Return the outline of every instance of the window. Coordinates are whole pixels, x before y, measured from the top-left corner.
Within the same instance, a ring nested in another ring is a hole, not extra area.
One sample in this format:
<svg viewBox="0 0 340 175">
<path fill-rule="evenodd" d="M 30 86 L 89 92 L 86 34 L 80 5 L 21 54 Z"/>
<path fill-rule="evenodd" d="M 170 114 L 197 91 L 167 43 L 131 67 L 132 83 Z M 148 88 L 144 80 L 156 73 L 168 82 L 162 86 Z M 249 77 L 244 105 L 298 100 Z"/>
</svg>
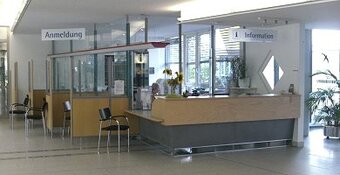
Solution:
<svg viewBox="0 0 340 175">
<path fill-rule="evenodd" d="M 228 93 L 228 91 L 229 83 L 232 77 L 232 69 L 230 60 L 238 56 L 240 56 L 240 43 L 238 42 L 230 42 L 229 39 L 229 28 L 217 28 L 215 34 L 216 32 L 215 38 L 216 46 L 215 50 L 216 58 L 215 89 L 215 94 L 224 94 Z"/>
<path fill-rule="evenodd" d="M 193 87 L 197 86 L 196 85 L 197 80 L 196 69 L 196 44 L 196 36 L 188 36 L 186 39 L 186 51 L 185 51 L 187 59 L 186 59 L 187 61 L 185 78 L 186 82 L 186 86 Z"/>
<path fill-rule="evenodd" d="M 167 46 L 166 51 L 166 67 L 170 68 L 173 72 L 179 71 L 179 43 L 178 39 L 173 39 L 175 40 L 171 40 L 169 45 Z"/>
<path fill-rule="evenodd" d="M 197 33 L 184 35 L 183 46 L 183 57 L 185 81 L 185 85 L 183 90 L 188 90 L 190 91 L 194 88 L 204 88 L 204 92 L 209 92 L 210 88 L 210 84 L 211 79 L 210 74 L 212 66 L 210 61 L 211 53 L 211 37 L 209 31 Z M 229 81 L 231 78 L 231 65 L 230 60 L 237 56 L 240 56 L 240 42 L 229 42 L 229 28 L 217 28 L 216 31 L 216 65 L 215 94 L 226 94 L 228 91 Z M 174 71 L 178 71 L 179 58 L 178 54 L 179 48 L 178 40 L 171 40 L 170 45 L 166 49 L 166 66 Z"/>
</svg>

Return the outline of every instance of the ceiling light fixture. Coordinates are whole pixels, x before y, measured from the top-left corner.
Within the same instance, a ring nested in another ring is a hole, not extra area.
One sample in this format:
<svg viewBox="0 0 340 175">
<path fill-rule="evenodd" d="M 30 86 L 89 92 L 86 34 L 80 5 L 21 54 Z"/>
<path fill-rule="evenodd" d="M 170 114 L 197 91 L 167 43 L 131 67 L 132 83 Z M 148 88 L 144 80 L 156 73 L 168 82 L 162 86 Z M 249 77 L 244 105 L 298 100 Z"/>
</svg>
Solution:
<svg viewBox="0 0 340 175">
<path fill-rule="evenodd" d="M 20 17 L 25 8 L 27 4 L 29 4 L 31 0 L 0 0 L 0 25 L 3 26 L 9 26 L 13 32 L 13 28 L 18 22 L 18 21 L 22 18 Z"/>
<path fill-rule="evenodd" d="M 32 0 L 14 0 L 18 2 L 18 5 L 16 11 L 17 12 L 14 17 L 14 21 L 13 21 L 11 26 L 10 27 L 12 32 L 14 32 L 14 30 L 15 30 L 17 26 L 20 22 L 22 18 L 25 13 L 25 12 Z"/>
<path fill-rule="evenodd" d="M 215 17 L 229 14 L 250 12 L 249 11 L 265 9 L 274 7 L 277 8 L 281 8 L 291 6 L 295 6 L 304 5 L 308 3 L 321 3 L 326 0 L 314 0 L 316 1 L 307 0 L 262 0 L 260 4 L 258 1 L 250 0 L 240 0 L 236 1 L 226 0 L 223 1 L 219 0 L 194 0 L 196 1 L 191 1 L 173 6 L 168 9 L 175 11 L 181 11 L 181 16 L 178 20 L 181 22 L 188 22 L 197 20 L 207 18 Z"/>
</svg>

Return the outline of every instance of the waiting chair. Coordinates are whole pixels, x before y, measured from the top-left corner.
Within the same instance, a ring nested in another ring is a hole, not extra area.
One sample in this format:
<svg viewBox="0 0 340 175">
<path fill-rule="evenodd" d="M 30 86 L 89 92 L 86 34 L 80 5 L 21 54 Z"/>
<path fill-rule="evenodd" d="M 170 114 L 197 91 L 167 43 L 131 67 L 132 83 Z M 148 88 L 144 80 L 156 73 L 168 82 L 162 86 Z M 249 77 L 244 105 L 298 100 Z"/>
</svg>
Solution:
<svg viewBox="0 0 340 175">
<path fill-rule="evenodd" d="M 68 136 L 70 133 L 70 121 L 71 117 L 70 119 L 71 106 L 70 101 L 66 101 L 63 103 L 64 107 L 64 113 L 63 124 L 62 133 L 62 137 L 64 137 L 66 126 L 66 122 L 68 122 Z"/>
<path fill-rule="evenodd" d="M 33 108 L 35 107 L 28 108 L 25 114 L 25 136 L 28 136 L 29 132 L 29 123 L 32 122 L 32 125 L 35 120 L 41 120 L 42 122 L 44 135 L 46 136 L 46 124 L 45 115 L 45 111 L 47 107 L 47 103 L 45 99 L 43 99 L 43 103 L 41 107 L 39 108 Z M 35 111 L 40 112 L 40 114 L 34 114 Z M 30 112 L 33 112 L 31 115 Z"/>
<path fill-rule="evenodd" d="M 29 105 L 29 95 L 26 95 L 25 99 L 24 99 L 23 103 L 14 103 L 9 106 L 9 115 L 11 122 L 11 129 L 15 128 L 14 127 L 14 115 L 21 115 L 19 114 L 23 115 L 25 114 Z"/>
<path fill-rule="evenodd" d="M 128 149 L 128 153 L 129 151 L 129 143 L 130 145 L 129 136 L 129 121 L 127 117 L 123 115 L 112 116 L 109 108 L 101 108 L 103 109 L 99 109 L 100 119 L 99 133 L 98 140 L 98 145 L 97 150 L 99 154 L 101 138 L 102 130 L 107 131 L 108 131 L 107 140 L 107 152 L 109 152 L 109 145 L 110 141 L 111 131 L 117 131 L 118 143 L 118 152 L 120 152 L 120 131 L 127 130 L 127 134 L 128 144 L 127 143 Z M 122 125 L 120 124 L 119 120 L 116 120 L 119 118 L 124 118 L 126 122 L 126 124 Z M 103 127 L 103 123 L 108 121 L 108 125 Z M 116 124 L 112 124 L 112 121 L 116 122 L 114 123 Z"/>
</svg>

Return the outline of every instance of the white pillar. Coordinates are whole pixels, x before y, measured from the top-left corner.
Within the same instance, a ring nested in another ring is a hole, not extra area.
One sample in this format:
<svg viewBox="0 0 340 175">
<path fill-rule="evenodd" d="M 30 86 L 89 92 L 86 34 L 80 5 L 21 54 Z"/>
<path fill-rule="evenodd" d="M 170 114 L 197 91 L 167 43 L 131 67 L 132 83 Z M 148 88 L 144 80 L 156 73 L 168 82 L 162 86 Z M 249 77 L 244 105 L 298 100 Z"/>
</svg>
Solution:
<svg viewBox="0 0 340 175">
<path fill-rule="evenodd" d="M 305 96 L 305 69 L 306 71 L 305 64 L 305 29 L 303 24 L 300 24 L 299 35 L 299 65 L 298 69 L 299 81 L 299 88 L 297 93 L 301 95 L 300 106 L 300 117 L 296 119 L 295 120 L 293 138 L 292 142 L 293 146 L 302 147 L 304 146 L 304 125 L 305 109 L 304 111 L 305 106 L 304 102 Z"/>
</svg>

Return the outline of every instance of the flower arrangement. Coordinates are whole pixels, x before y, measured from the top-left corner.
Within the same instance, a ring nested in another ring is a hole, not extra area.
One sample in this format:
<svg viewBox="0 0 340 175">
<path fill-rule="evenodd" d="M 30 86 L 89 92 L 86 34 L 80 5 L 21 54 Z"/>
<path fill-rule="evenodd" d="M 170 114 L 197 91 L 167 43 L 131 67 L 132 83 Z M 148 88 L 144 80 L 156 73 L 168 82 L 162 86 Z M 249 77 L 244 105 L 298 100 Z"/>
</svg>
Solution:
<svg viewBox="0 0 340 175">
<path fill-rule="evenodd" d="M 184 79 L 183 73 L 179 72 L 175 72 L 175 74 L 172 74 L 172 70 L 167 68 L 166 67 L 163 71 L 163 75 L 164 74 L 171 77 L 167 80 L 167 84 L 171 87 L 171 94 L 175 94 L 175 92 L 177 85 L 183 84 L 181 83 L 185 80 Z"/>
</svg>

